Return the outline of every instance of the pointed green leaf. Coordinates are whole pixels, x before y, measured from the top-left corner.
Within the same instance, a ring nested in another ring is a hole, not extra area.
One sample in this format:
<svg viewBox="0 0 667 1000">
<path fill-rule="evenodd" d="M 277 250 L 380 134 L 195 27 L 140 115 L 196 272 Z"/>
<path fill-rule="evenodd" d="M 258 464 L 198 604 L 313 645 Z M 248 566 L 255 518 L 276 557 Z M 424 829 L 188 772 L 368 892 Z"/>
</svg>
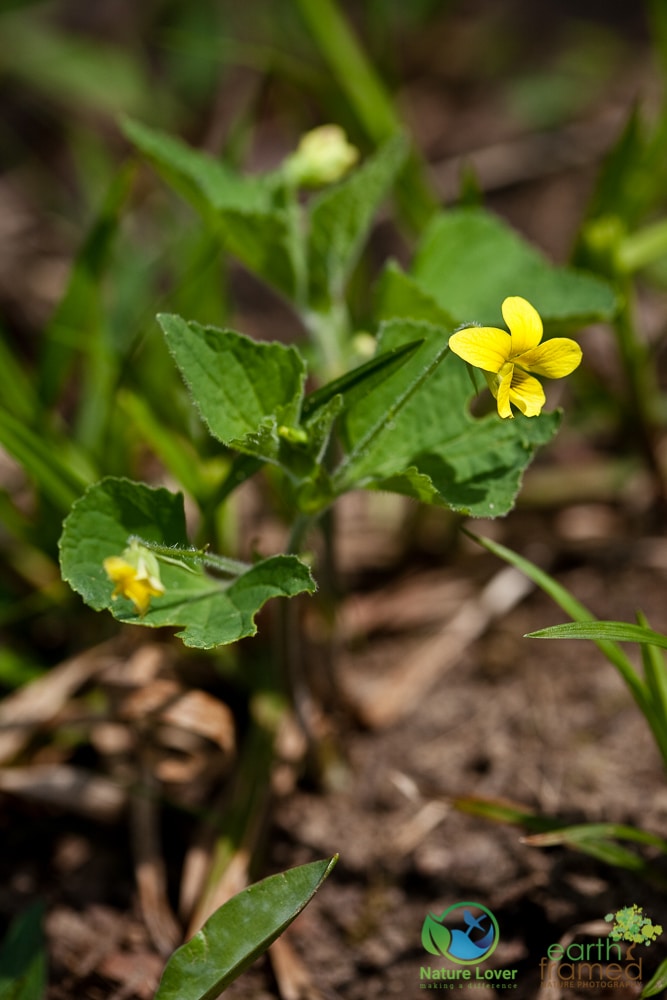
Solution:
<svg viewBox="0 0 667 1000">
<path fill-rule="evenodd" d="M 503 421 L 495 413 L 476 420 L 468 410 L 472 387 L 465 368 L 447 347 L 449 331 L 431 324 L 407 319 L 387 322 L 382 327 L 378 350 L 382 352 L 420 338 L 424 341 L 398 372 L 392 373 L 345 413 L 341 428 L 348 453 L 335 478 L 335 488 L 353 488 L 354 484 L 373 488 L 392 489 L 424 501 L 437 503 L 478 516 L 499 516 L 511 508 L 519 488 L 522 474 L 537 447 L 550 439 L 559 424 L 558 413 L 528 419 L 521 416 Z"/>
<path fill-rule="evenodd" d="M 162 315 L 157 318 L 164 331 L 169 348 L 192 394 L 194 402 L 213 435 L 225 444 L 247 454 L 276 462 L 282 445 L 278 430 L 280 426 L 294 427 L 299 421 L 305 374 L 305 365 L 296 348 L 275 343 L 259 342 L 234 331 L 202 326 L 171 315 Z"/>
<path fill-rule="evenodd" d="M 540 846 L 551 846 L 564 843 L 574 845 L 593 840 L 619 840 L 656 848 L 663 853 L 667 853 L 667 840 L 651 832 L 624 824 L 608 822 L 604 823 L 586 823 L 565 825 L 559 822 L 551 821 L 552 830 L 532 834 L 527 840 L 532 844 Z"/>
<path fill-rule="evenodd" d="M 416 283 L 459 323 L 477 322 L 483 325 L 498 326 L 502 324 L 501 303 L 508 296 L 522 296 L 532 303 L 547 323 L 580 323 L 611 318 L 615 310 L 615 295 L 610 286 L 596 277 L 570 269 L 554 267 L 533 247 L 499 219 L 484 210 L 458 209 L 437 216 L 425 232 L 413 265 L 412 274 Z"/>
<path fill-rule="evenodd" d="M 12 921 L 0 948 L 0 1000 L 41 1000 L 45 996 L 47 984 L 47 962 L 46 945 L 43 929 L 44 905 L 39 902 L 31 906 Z"/>
<path fill-rule="evenodd" d="M 661 962 L 661 963 L 653 976 L 644 987 L 640 995 L 640 1000 L 644 1000 L 657 995 L 667 988 L 667 958 Z"/>
<path fill-rule="evenodd" d="M 405 138 L 399 135 L 386 142 L 376 153 L 338 185 L 313 199 L 310 212 L 309 251 L 310 277 L 310 302 L 315 307 L 326 307 L 330 301 L 342 299 L 347 281 L 368 235 L 375 213 L 388 194 L 406 159 L 408 148 Z"/>
<path fill-rule="evenodd" d="M 344 398 L 345 406 L 349 407 L 364 397 L 379 383 L 385 381 L 392 372 L 401 367 L 421 344 L 422 340 L 416 340 L 389 351 L 377 354 L 367 362 L 357 367 L 309 394 L 304 401 L 303 408 L 304 420 L 338 394 Z"/>
<path fill-rule="evenodd" d="M 539 847 L 546 847 L 558 845 L 572 848 L 618 868 L 622 868 L 640 873 L 648 878 L 652 875 L 652 868 L 642 856 L 617 841 L 622 840 L 658 848 L 664 852 L 667 848 L 667 842 L 653 834 L 621 824 L 605 823 L 587 823 L 589 824 L 562 825 L 548 832 L 532 834 L 524 838 L 525 843 Z"/>
<path fill-rule="evenodd" d="M 42 410 L 33 378 L 28 373 L 28 368 L 17 353 L 11 339 L 2 327 L 0 327 L 0 392 L 4 408 L 15 417 L 26 423 L 33 422 L 40 419 Z"/>
<path fill-rule="evenodd" d="M 256 633 L 255 616 L 265 602 L 274 597 L 288 597 L 315 589 L 309 570 L 295 556 L 277 555 L 248 566 L 192 550 L 187 539 L 182 495 L 175 495 L 164 489 L 154 489 L 125 479 L 107 478 L 91 487 L 74 505 L 65 521 L 60 542 L 60 559 L 63 578 L 96 610 L 107 609 L 120 621 L 152 627 L 181 626 L 178 634 L 186 645 L 201 648 L 230 643 Z M 141 542 L 157 557 L 164 594 L 152 597 L 148 611 L 141 617 L 130 600 L 122 596 L 112 598 L 114 587 L 104 568 L 104 559 L 122 555 L 133 537 Z M 224 572 L 228 578 L 213 575 L 206 569 L 211 566 Z"/>
<path fill-rule="evenodd" d="M 150 160 L 166 181 L 197 209 L 217 230 L 225 247 L 249 268 L 288 297 L 292 297 L 295 287 L 294 268 L 292 258 L 290 225 L 286 211 L 275 203 L 275 188 L 270 180 L 261 176 L 242 176 L 220 161 L 208 154 L 190 147 L 179 139 L 126 118 L 122 125 L 126 136 L 142 154 Z"/>
<path fill-rule="evenodd" d="M 167 963 L 154 1000 L 213 1000 L 258 957 L 263 953 L 307 905 L 332 870 L 337 861 L 335 857 L 307 864 L 267 878 L 240 892 L 216 911 L 197 934 L 175 952 Z"/>
<path fill-rule="evenodd" d="M 125 117 L 122 123 L 123 132 L 132 144 L 165 174 L 174 186 L 201 210 L 213 210 L 223 212 L 229 209 L 237 209 L 252 214 L 262 214 L 270 211 L 272 203 L 270 190 L 260 177 L 246 177 L 238 174 L 225 164 L 211 155 L 191 147 L 178 138 Z"/>
<path fill-rule="evenodd" d="M 447 927 L 440 922 L 433 914 L 429 913 L 426 917 L 422 926 L 421 938 L 424 949 L 431 954 L 438 956 L 446 955 L 449 949 L 451 942 L 451 934 Z"/>
<path fill-rule="evenodd" d="M 597 621 L 571 622 L 542 629 L 526 634 L 530 638 L 573 638 L 642 643 L 667 648 L 667 636 L 640 625 L 624 622 L 596 620 Z"/>
</svg>

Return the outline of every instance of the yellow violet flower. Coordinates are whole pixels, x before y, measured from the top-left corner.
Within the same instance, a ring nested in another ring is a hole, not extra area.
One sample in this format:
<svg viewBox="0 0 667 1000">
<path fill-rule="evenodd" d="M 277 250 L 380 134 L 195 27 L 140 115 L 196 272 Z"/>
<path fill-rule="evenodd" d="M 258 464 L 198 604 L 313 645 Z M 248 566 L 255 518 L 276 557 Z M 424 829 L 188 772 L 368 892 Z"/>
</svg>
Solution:
<svg viewBox="0 0 667 1000">
<path fill-rule="evenodd" d="M 138 613 L 143 617 L 149 608 L 151 597 L 164 595 L 165 589 L 159 577 L 159 565 L 154 555 L 134 541 L 120 556 L 107 557 L 103 562 L 103 567 L 109 578 L 115 584 L 111 599 L 115 600 L 120 596 L 127 598 L 133 603 Z"/>
<path fill-rule="evenodd" d="M 545 395 L 541 384 L 531 373 L 550 378 L 560 378 L 570 374 L 580 363 L 582 356 L 581 348 L 574 340 L 567 338 L 554 338 L 542 343 L 543 325 L 537 310 L 525 299 L 516 296 L 506 298 L 502 304 L 502 314 L 510 332 L 490 327 L 470 327 L 453 334 L 448 341 L 450 349 L 469 364 L 482 369 L 488 385 L 497 402 L 498 413 L 503 418 L 513 418 L 511 403 L 528 417 L 539 415 L 545 402 Z"/>
</svg>

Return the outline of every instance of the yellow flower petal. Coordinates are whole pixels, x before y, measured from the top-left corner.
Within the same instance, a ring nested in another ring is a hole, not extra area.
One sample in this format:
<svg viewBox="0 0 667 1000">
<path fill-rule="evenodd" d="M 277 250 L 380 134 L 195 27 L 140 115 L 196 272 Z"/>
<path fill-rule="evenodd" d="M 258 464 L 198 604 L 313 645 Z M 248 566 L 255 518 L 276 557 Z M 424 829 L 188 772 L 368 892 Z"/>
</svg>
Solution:
<svg viewBox="0 0 667 1000">
<path fill-rule="evenodd" d="M 539 415 L 546 400 L 542 385 L 538 380 L 515 367 L 509 392 L 509 400 L 527 417 Z"/>
<path fill-rule="evenodd" d="M 582 351 L 579 345 L 574 340 L 567 338 L 553 338 L 531 350 L 526 352 L 516 359 L 516 363 L 524 369 L 549 378 L 560 378 L 568 375 L 580 364 L 582 357 Z"/>
<path fill-rule="evenodd" d="M 111 581 L 116 584 L 114 593 L 120 593 L 122 588 L 126 582 L 133 579 L 136 575 L 136 569 L 132 566 L 123 558 L 116 556 L 105 558 L 102 565 L 104 569 Z"/>
<path fill-rule="evenodd" d="M 513 381 L 513 371 L 510 366 L 508 372 L 499 381 L 495 389 L 492 386 L 492 392 L 496 397 L 499 416 L 505 419 L 514 417 L 510 406 L 511 392 L 511 388 Z"/>
<path fill-rule="evenodd" d="M 143 616 L 149 608 L 151 597 L 164 595 L 165 588 L 158 579 L 150 575 L 144 567 L 140 571 L 120 556 L 107 557 L 103 562 L 103 567 L 109 578 L 115 585 L 112 594 L 113 601 L 120 596 L 125 597 L 133 603 L 138 613 Z"/>
<path fill-rule="evenodd" d="M 448 343 L 451 350 L 465 361 L 488 372 L 498 372 L 508 359 L 511 346 L 511 338 L 506 332 L 496 328 L 472 327 L 459 331 L 451 336 Z"/>
<path fill-rule="evenodd" d="M 542 321 L 537 311 L 531 304 L 521 297 L 516 296 L 506 298 L 502 304 L 502 314 L 511 334 L 511 357 L 515 358 L 525 352 L 537 346 L 542 338 L 543 330 Z"/>
</svg>

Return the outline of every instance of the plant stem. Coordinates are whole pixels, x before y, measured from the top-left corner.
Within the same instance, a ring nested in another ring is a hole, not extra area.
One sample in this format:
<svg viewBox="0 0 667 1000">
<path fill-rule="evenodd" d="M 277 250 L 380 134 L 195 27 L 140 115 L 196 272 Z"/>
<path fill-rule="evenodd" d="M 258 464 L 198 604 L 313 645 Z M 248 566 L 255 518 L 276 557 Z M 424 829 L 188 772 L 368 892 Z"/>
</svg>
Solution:
<svg viewBox="0 0 667 1000">
<path fill-rule="evenodd" d="M 251 564 L 213 553 L 206 549 L 180 548 L 164 545 L 143 539 L 138 536 L 132 536 L 130 540 L 135 540 L 144 547 L 162 558 L 163 560 L 181 565 L 190 563 L 194 565 L 199 565 L 203 564 L 224 574 L 236 577 L 244 574 L 252 568 Z"/>
<path fill-rule="evenodd" d="M 663 504 L 667 503 L 667 484 L 664 471 L 658 455 L 656 439 L 658 391 L 649 355 L 647 349 L 637 336 L 634 318 L 634 292 L 631 280 L 626 277 L 622 280 L 622 300 L 615 326 L 622 361 L 627 377 L 631 418 L 660 499 Z"/>
</svg>

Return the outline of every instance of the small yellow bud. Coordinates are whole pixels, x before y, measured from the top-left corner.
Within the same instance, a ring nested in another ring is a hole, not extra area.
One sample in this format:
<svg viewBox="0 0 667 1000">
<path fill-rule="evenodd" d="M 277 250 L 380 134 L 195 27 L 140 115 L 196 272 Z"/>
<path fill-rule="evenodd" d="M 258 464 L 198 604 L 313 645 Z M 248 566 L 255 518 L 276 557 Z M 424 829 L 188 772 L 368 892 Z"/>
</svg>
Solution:
<svg viewBox="0 0 667 1000">
<path fill-rule="evenodd" d="M 103 568 L 114 585 L 111 599 L 115 600 L 120 596 L 127 598 L 133 603 L 138 613 L 143 617 L 149 608 L 151 596 L 162 596 L 166 592 L 159 575 L 159 564 L 154 554 L 136 542 L 132 542 L 124 551 L 121 556 L 110 556 L 103 561 Z"/>
<path fill-rule="evenodd" d="M 302 136 L 296 151 L 285 160 L 284 168 L 289 179 L 298 186 L 309 187 L 318 187 L 332 183 L 342 178 L 359 159 L 358 149 L 348 142 L 345 132 L 339 125 L 329 124 L 314 129 Z"/>
</svg>

